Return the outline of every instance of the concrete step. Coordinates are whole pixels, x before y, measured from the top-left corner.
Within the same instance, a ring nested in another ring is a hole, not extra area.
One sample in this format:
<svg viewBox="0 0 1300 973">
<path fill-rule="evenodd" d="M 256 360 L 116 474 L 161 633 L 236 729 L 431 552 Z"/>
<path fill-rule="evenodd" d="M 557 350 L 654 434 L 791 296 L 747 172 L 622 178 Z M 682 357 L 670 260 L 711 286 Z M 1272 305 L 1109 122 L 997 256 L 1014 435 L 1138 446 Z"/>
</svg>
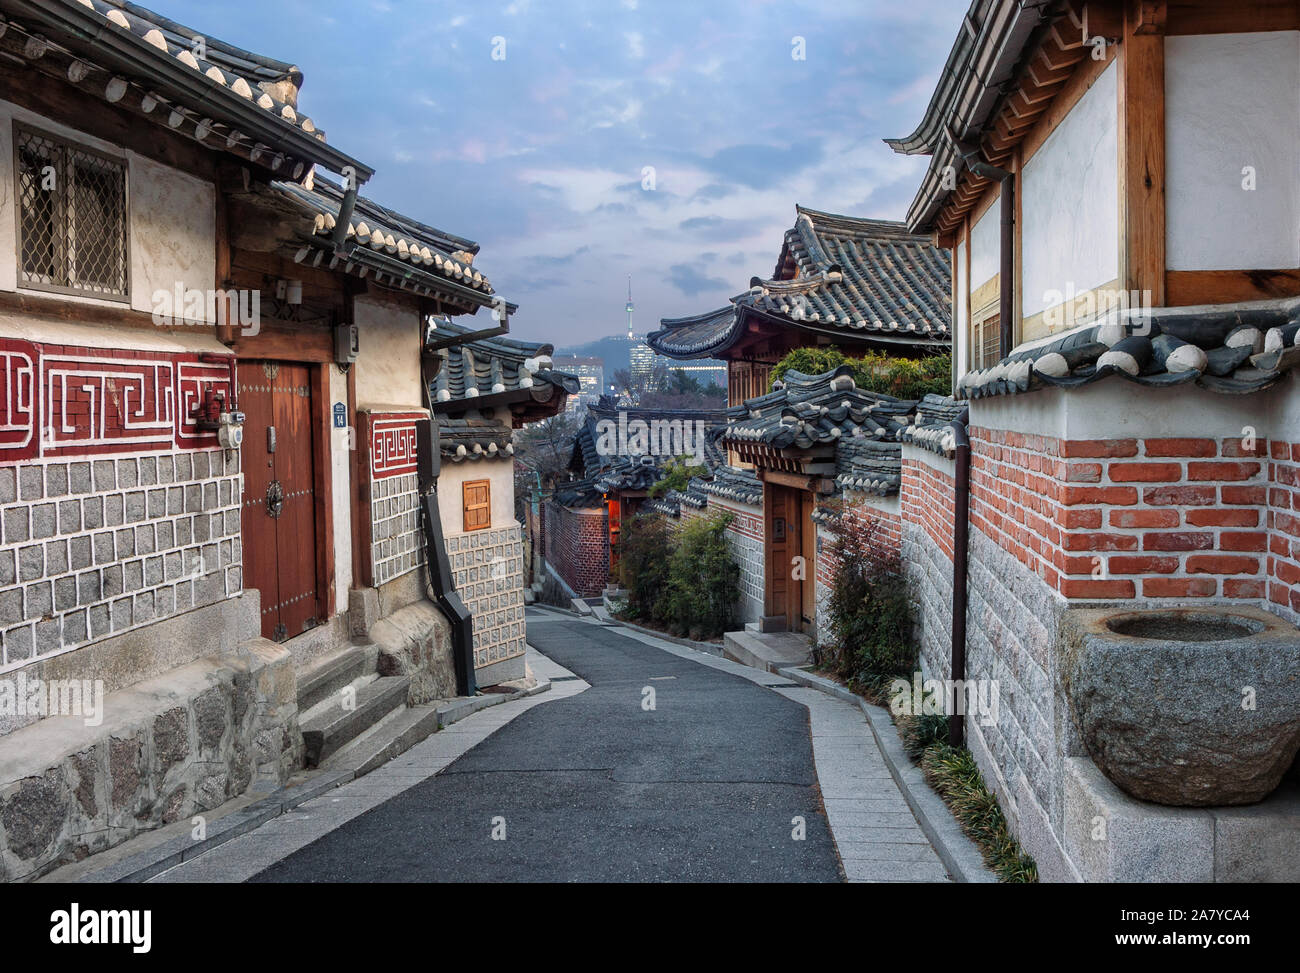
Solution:
<svg viewBox="0 0 1300 973">
<path fill-rule="evenodd" d="M 724 634 L 723 657 L 774 674 L 784 667 L 807 665 L 811 659 L 811 649 L 809 639 L 804 635 L 786 632 L 761 634 L 748 631 L 737 631 Z"/>
<path fill-rule="evenodd" d="M 592 613 L 592 607 L 587 600 L 576 597 L 570 600 L 572 608 L 581 615 L 589 617 Z"/>
<path fill-rule="evenodd" d="M 375 671 L 378 649 L 373 645 L 351 645 L 325 658 L 298 677 L 298 705 L 300 714 L 310 709 L 350 684 L 360 676 Z"/>
<path fill-rule="evenodd" d="M 345 709 L 342 695 L 308 717 L 302 725 L 306 762 L 307 767 L 314 767 L 389 714 L 405 705 L 411 679 L 404 676 L 379 677 L 359 689 L 356 695 L 354 709 Z"/>
</svg>

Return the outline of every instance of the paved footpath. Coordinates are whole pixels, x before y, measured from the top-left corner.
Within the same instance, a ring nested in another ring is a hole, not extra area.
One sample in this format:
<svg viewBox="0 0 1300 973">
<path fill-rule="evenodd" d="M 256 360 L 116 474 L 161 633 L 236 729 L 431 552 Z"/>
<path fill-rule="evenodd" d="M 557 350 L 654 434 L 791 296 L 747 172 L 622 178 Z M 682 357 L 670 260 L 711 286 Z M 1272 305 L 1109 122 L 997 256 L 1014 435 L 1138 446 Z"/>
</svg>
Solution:
<svg viewBox="0 0 1300 973">
<path fill-rule="evenodd" d="M 155 881 L 836 881 L 942 881 L 947 878 L 884 766 L 860 708 L 783 679 L 629 630 L 532 608 L 528 616 L 531 666 L 552 680 L 552 691 L 488 709 L 441 731 L 382 768 L 158 876 Z"/>
</svg>

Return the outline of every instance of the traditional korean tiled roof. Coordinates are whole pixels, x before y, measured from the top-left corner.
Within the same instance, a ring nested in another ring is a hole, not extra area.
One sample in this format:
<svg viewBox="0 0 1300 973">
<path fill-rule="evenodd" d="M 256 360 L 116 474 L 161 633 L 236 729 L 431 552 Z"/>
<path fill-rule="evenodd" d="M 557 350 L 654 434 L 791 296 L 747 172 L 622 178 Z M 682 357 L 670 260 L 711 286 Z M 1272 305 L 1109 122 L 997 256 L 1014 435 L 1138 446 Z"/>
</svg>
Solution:
<svg viewBox="0 0 1300 973">
<path fill-rule="evenodd" d="M 490 280 L 471 264 L 480 249 L 477 243 L 445 232 L 386 208 L 367 198 L 358 196 L 346 235 L 347 242 L 363 245 L 378 253 L 387 254 L 413 267 L 444 277 L 448 280 L 490 295 L 493 291 Z M 276 182 L 272 184 L 272 190 L 300 204 L 313 219 L 311 234 L 316 251 L 324 257 L 333 252 L 332 238 L 343 197 L 342 187 L 317 175 L 307 184 Z M 309 254 L 301 253 L 299 261 L 306 259 Z"/>
<path fill-rule="evenodd" d="M 728 443 L 759 443 L 777 450 L 792 447 L 805 449 L 818 445 L 832 444 L 842 438 L 859 437 L 895 441 L 911 420 L 915 402 L 857 389 L 853 379 L 851 366 L 843 365 L 832 371 L 813 376 L 789 370 L 773 391 L 728 410 L 728 425 L 721 438 Z"/>
<path fill-rule="evenodd" d="M 716 351 L 724 350 L 731 345 L 739 334 L 742 326 L 735 304 L 729 304 L 722 308 L 691 317 L 661 319 L 660 330 L 647 334 L 646 343 L 658 353 L 677 359 L 688 359 L 708 357 Z"/>
<path fill-rule="evenodd" d="M 703 445 L 704 465 L 711 469 L 725 462 L 717 441 L 726 422 L 726 410 L 676 410 L 621 407 L 609 396 L 603 396 L 599 402 L 589 406 L 584 423 L 574 436 L 570 469 L 581 470 L 587 477 L 624 462 L 628 457 L 617 454 L 603 455 L 599 449 L 601 423 L 642 422 L 653 428 L 654 423 L 669 424 L 663 428 L 670 428 L 672 424 L 704 422 L 706 426 L 706 437 Z M 665 462 L 673 457 L 665 455 L 657 459 Z"/>
<path fill-rule="evenodd" d="M 1020 346 L 996 366 L 964 375 L 957 390 L 972 398 L 1028 392 L 1047 387 L 1075 388 L 1113 377 L 1152 388 L 1192 384 L 1220 393 L 1243 394 L 1265 390 L 1300 363 L 1300 297 L 1234 304 L 1157 308 L 1145 312 L 1129 309 L 1111 311 L 1101 321 Z"/>
<path fill-rule="evenodd" d="M 456 418 L 440 415 L 438 419 L 440 452 L 445 459 L 455 462 L 513 458 L 512 429 L 506 424 L 493 420 L 472 417 Z"/>
<path fill-rule="evenodd" d="M 126 0 L 0 0 L 0 7 L 27 60 L 44 70 L 58 70 L 69 80 L 101 94 L 107 101 L 151 118 L 210 147 L 219 146 L 292 179 L 301 179 L 319 162 L 340 173 L 348 165 L 362 181 L 372 175 L 372 168 L 326 145 L 323 132 L 296 106 L 303 73 L 295 66 L 237 48 Z"/>
<path fill-rule="evenodd" d="M 928 236 L 910 234 L 902 223 L 842 216 L 797 206 L 795 226 L 787 231 L 772 279 L 752 278 L 749 290 L 733 298 L 730 306 L 693 317 L 661 320 L 661 329 L 647 336 L 647 343 L 659 353 L 676 358 L 711 357 L 725 350 L 741 336 L 746 312 L 799 329 L 839 336 L 843 339 L 943 348 L 950 344 L 951 264 L 949 252 L 933 246 Z"/>
<path fill-rule="evenodd" d="M 763 485 L 753 470 L 724 465 L 715 470 L 712 480 L 702 483 L 702 489 L 706 494 L 743 503 L 749 505 L 761 505 L 763 496 Z"/>
<path fill-rule="evenodd" d="M 947 396 L 928 394 L 917 405 L 915 421 L 904 430 L 900 437 L 902 441 L 950 458 L 954 455 L 954 435 L 949 423 L 959 417 L 966 407 L 966 403 Z"/>
<path fill-rule="evenodd" d="M 578 377 L 551 369 L 552 346 L 544 343 L 530 343 L 504 337 L 476 339 L 464 344 L 438 349 L 442 364 L 431 384 L 430 395 L 434 412 L 455 412 L 476 407 L 487 407 L 497 403 L 550 403 L 560 407 L 566 394 L 577 394 L 580 388 Z M 429 335 L 434 338 L 469 334 L 471 330 L 443 319 Z"/>
<path fill-rule="evenodd" d="M 574 508 L 584 508 L 599 507 L 603 505 L 603 494 L 595 485 L 595 476 L 586 478 L 557 486 L 554 493 L 554 499 L 563 506 Z"/>
<path fill-rule="evenodd" d="M 841 490 L 868 493 L 879 496 L 891 496 L 898 493 L 901 482 L 901 445 L 897 442 L 886 442 L 858 437 L 841 438 L 837 443 L 836 462 L 837 472 L 835 483 Z"/>
<path fill-rule="evenodd" d="M 655 457 L 647 455 L 630 458 L 621 458 L 610 467 L 596 477 L 594 483 L 597 489 L 607 492 L 647 491 L 662 478 L 662 470 Z"/>
</svg>

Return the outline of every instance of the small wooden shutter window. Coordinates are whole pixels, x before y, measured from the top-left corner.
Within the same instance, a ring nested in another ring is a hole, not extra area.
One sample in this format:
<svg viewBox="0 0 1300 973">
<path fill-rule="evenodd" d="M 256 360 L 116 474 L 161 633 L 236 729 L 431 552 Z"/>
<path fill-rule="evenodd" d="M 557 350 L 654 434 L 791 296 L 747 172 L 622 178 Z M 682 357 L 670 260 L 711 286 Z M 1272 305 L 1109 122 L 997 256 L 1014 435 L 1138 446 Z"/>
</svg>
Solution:
<svg viewBox="0 0 1300 973">
<path fill-rule="evenodd" d="M 463 502 L 464 532 L 488 528 L 491 520 L 490 507 L 490 480 L 482 480 L 468 481 L 463 484 Z"/>
</svg>

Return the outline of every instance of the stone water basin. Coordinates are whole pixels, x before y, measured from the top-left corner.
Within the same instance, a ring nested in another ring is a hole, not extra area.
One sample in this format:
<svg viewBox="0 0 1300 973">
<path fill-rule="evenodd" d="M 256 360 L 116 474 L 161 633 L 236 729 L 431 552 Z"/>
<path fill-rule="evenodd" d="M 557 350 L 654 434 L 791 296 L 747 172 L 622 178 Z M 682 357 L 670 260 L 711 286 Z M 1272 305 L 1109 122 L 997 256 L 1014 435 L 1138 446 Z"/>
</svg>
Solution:
<svg viewBox="0 0 1300 973">
<path fill-rule="evenodd" d="M 1123 791 L 1142 800 L 1177 806 L 1241 805 L 1260 801 L 1277 787 L 1300 751 L 1300 629 L 1260 609 L 1208 606 L 1186 609 L 1075 609 L 1067 612 L 1062 679 L 1086 748 L 1096 766 Z"/>
</svg>

